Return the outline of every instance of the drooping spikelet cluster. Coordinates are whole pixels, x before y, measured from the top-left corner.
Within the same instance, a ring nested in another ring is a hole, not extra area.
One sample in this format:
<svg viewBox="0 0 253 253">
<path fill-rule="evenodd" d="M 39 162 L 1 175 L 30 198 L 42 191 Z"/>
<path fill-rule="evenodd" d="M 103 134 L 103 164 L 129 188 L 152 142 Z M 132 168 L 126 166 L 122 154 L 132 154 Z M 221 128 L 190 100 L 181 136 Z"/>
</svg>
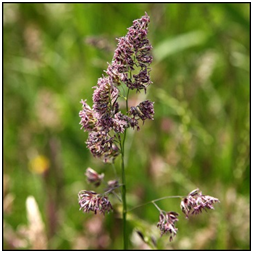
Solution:
<svg viewBox="0 0 253 253">
<path fill-rule="evenodd" d="M 151 51 L 152 47 L 147 37 L 148 30 L 149 16 L 146 14 L 140 19 L 133 21 L 133 25 L 129 28 L 126 36 L 118 39 L 118 44 L 113 57 L 112 63 L 108 65 L 108 69 L 104 72 L 108 75 L 99 78 L 93 94 L 93 104 L 92 108 L 83 100 L 81 100 L 82 105 L 82 109 L 79 113 L 81 128 L 89 133 L 88 139 L 86 143 L 92 154 L 96 157 L 102 158 L 106 162 L 111 162 L 120 154 L 120 150 L 118 142 L 120 134 L 130 127 L 139 129 L 139 121 L 149 119 L 153 120 L 154 112 L 154 103 L 148 100 L 141 102 L 139 105 L 131 107 L 124 115 L 120 110 L 118 100 L 121 94 L 118 87 L 125 84 L 128 89 L 139 91 L 144 90 L 145 92 L 148 85 L 152 83 L 150 79 L 150 70 L 149 66 L 152 61 Z"/>
<path fill-rule="evenodd" d="M 160 228 L 161 234 L 161 236 L 166 233 L 170 234 L 170 241 L 172 241 L 174 236 L 176 235 L 178 229 L 175 226 L 175 224 L 178 220 L 177 215 L 178 217 L 178 213 L 174 212 L 168 212 L 165 214 L 161 212 L 159 218 L 159 223 L 158 221 L 157 227 Z"/>
<path fill-rule="evenodd" d="M 200 189 L 196 189 L 192 191 L 186 196 L 182 200 L 180 205 L 182 212 L 186 215 L 184 216 L 188 219 L 190 215 L 195 215 L 199 214 L 204 210 L 210 209 L 214 209 L 213 204 L 216 203 L 220 202 L 219 199 L 212 197 L 213 196 L 203 195 L 202 192 L 198 190 Z M 172 241 L 174 236 L 177 234 L 177 230 L 178 230 L 175 226 L 175 224 L 178 220 L 178 213 L 170 211 L 171 212 L 165 212 L 161 210 L 160 209 L 159 221 L 157 225 L 161 232 L 161 236 L 165 234 L 169 234 L 170 236 L 170 241 Z"/>
<path fill-rule="evenodd" d="M 204 210 L 206 211 L 208 209 L 214 209 L 213 204 L 221 201 L 218 200 L 218 199 L 211 196 L 205 195 L 203 195 L 201 191 L 198 190 L 200 189 L 196 189 L 188 194 L 188 196 L 184 198 L 181 202 L 181 210 L 185 215 L 187 219 L 189 216 L 190 215 L 196 215 L 200 213 Z"/>
</svg>

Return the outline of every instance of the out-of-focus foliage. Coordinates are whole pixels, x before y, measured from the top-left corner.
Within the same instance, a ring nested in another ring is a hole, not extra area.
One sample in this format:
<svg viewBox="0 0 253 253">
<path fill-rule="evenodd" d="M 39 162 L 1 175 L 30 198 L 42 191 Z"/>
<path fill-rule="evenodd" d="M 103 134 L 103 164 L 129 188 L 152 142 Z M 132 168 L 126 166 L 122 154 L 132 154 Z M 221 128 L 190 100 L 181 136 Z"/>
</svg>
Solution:
<svg viewBox="0 0 253 253">
<path fill-rule="evenodd" d="M 169 249 L 249 249 L 249 88 L 249 52 L 250 48 L 249 25 L 250 4 L 65 4 L 5 4 L 3 5 L 4 99 L 4 249 L 122 249 L 121 219 L 117 210 L 121 206 L 117 198 L 110 198 L 116 212 L 104 216 L 87 214 L 78 211 L 77 192 L 83 189 L 95 190 L 86 181 L 84 174 L 88 166 L 105 175 L 105 181 L 115 178 L 113 168 L 93 158 L 85 146 L 87 135 L 80 130 L 78 113 L 81 108 L 80 99 L 86 99 L 91 105 L 93 88 L 111 60 L 117 44 L 115 38 L 124 36 L 134 20 L 148 13 L 151 19 L 149 37 L 154 49 L 154 60 L 151 74 L 153 83 L 148 90 L 147 97 L 155 103 L 155 120 L 145 123 L 139 132 L 128 132 L 126 145 L 127 157 L 127 196 L 129 208 L 163 196 L 176 195 L 186 195 L 197 186 L 205 194 L 219 198 L 221 203 L 215 205 L 216 209 L 187 220 L 180 211 L 180 199 L 169 199 L 156 202 L 163 210 L 179 212 L 178 234 L 172 243 L 165 234 L 161 239 L 156 225 L 160 214 L 152 204 L 141 207 L 129 213 L 130 247 L 138 249 L 148 248 Z M 141 95 L 131 92 L 133 102 Z M 116 170 L 119 176 L 120 162 L 116 160 Z M 105 186 L 101 186 L 95 191 L 102 192 Z M 42 240 L 34 240 L 34 234 Z M 141 234 L 148 243 L 143 242 Z"/>
</svg>

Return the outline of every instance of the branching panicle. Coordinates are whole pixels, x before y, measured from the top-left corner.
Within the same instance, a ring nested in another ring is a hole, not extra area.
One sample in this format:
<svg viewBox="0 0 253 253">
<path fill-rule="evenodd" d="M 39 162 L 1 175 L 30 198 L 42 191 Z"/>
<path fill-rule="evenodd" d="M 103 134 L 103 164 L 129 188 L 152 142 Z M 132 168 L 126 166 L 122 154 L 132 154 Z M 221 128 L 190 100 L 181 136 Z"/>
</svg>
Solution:
<svg viewBox="0 0 253 253">
<path fill-rule="evenodd" d="M 103 195 L 97 193 L 93 191 L 81 190 L 78 195 L 80 210 L 86 213 L 90 212 L 103 214 L 112 211 L 112 206 L 106 195 L 111 193 L 118 197 L 122 204 L 122 210 L 124 249 L 127 249 L 127 243 L 128 239 L 126 225 L 126 216 L 129 211 L 127 207 L 126 194 L 126 182 L 124 156 L 126 133 L 128 128 L 140 130 L 139 123 L 154 119 L 154 102 L 147 100 L 141 102 L 137 105 L 129 108 L 128 103 L 129 90 L 134 90 L 139 93 L 143 89 L 145 93 L 147 88 L 152 82 L 150 76 L 150 65 L 153 60 L 151 53 L 152 47 L 147 37 L 148 31 L 149 17 L 146 12 L 145 15 L 139 19 L 133 21 L 133 25 L 129 28 L 126 36 L 117 39 L 118 43 L 112 61 L 105 71 L 106 75 L 98 79 L 97 86 L 94 87 L 92 109 L 86 102 L 86 100 L 81 100 L 82 105 L 82 109 L 79 113 L 81 128 L 88 133 L 88 138 L 86 142 L 87 147 L 94 157 L 100 158 L 105 162 L 114 163 L 115 158 L 121 154 L 121 184 L 116 180 L 109 181 L 106 189 Z M 149 202 L 154 204 L 160 213 L 157 225 L 162 235 L 168 234 L 171 242 L 176 235 L 178 230 L 175 225 L 178 220 L 178 213 L 174 212 L 166 212 L 160 209 L 155 202 L 167 198 L 178 198 L 182 199 L 180 206 L 187 219 L 191 215 L 198 214 L 207 209 L 214 209 L 213 204 L 220 201 L 216 198 L 202 194 L 202 192 L 196 189 L 183 198 L 180 196 L 170 196 L 160 198 Z M 100 174 L 88 167 L 86 174 L 88 182 L 93 184 L 98 187 L 103 180 L 104 174 Z M 125 102 L 125 108 L 120 108 L 119 98 L 124 98 Z M 121 187 L 121 200 L 118 196 L 116 189 Z"/>
<path fill-rule="evenodd" d="M 87 105 L 86 101 L 81 101 L 83 108 L 79 113 L 81 128 L 89 133 L 88 139 L 86 143 L 92 154 L 96 157 L 102 158 L 104 162 L 112 162 L 120 153 L 119 147 L 116 141 L 118 134 L 124 133 L 128 127 L 139 130 L 139 118 L 143 121 L 147 119 L 153 119 L 154 113 L 153 103 L 147 100 L 141 103 L 128 112 L 124 115 L 119 107 L 118 98 L 125 95 L 120 93 L 118 86 L 123 85 L 128 89 L 139 91 L 143 89 L 146 91 L 147 86 L 152 83 L 150 79 L 150 70 L 149 66 L 152 61 L 151 51 L 152 47 L 147 37 L 148 30 L 149 16 L 146 14 L 140 19 L 133 21 L 133 25 L 129 28 L 126 36 L 118 39 L 118 44 L 111 63 L 105 72 L 108 75 L 99 78 L 97 84 L 94 88 L 92 109 Z"/>
</svg>

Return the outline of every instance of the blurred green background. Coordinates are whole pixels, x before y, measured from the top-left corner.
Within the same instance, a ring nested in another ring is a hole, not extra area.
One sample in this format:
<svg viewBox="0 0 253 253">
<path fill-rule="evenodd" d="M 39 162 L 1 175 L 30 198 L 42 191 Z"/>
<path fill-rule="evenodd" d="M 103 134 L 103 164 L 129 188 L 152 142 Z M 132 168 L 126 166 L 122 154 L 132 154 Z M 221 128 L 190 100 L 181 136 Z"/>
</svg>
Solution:
<svg viewBox="0 0 253 253">
<path fill-rule="evenodd" d="M 86 99 L 91 106 L 93 88 L 112 59 L 117 43 L 116 38 L 124 36 L 134 20 L 148 13 L 151 20 L 148 36 L 153 46 L 153 59 L 151 76 L 153 83 L 148 89 L 147 98 L 155 102 L 155 120 L 145 123 L 139 132 L 128 132 L 126 147 L 127 153 L 127 196 L 129 208 L 163 196 L 186 195 L 195 188 L 200 188 L 204 194 L 219 198 L 220 202 L 213 210 L 186 220 L 180 210 L 180 199 L 168 199 L 156 202 L 162 210 L 179 212 L 178 233 L 172 243 L 165 234 L 161 239 L 156 225 L 159 219 L 159 213 L 151 203 L 129 213 L 130 249 L 250 249 L 249 226 L 249 194 L 250 188 L 249 141 L 249 54 L 250 50 L 249 19 L 250 4 L 64 4 L 4 4 L 3 6 L 4 22 L 3 26 L 4 56 L 4 122 L 4 249 L 122 249 L 120 204 L 116 197 L 109 197 L 116 211 L 105 216 L 85 214 L 78 210 L 77 192 L 83 189 L 95 190 L 86 181 L 85 170 L 90 167 L 105 175 L 105 182 L 115 177 L 111 166 L 92 157 L 85 144 L 87 134 L 80 130 L 78 113 L 81 109 L 80 99 Z M 137 231 L 145 235 L 146 245 L 141 239 Z M 119 161 L 116 160 L 116 171 L 120 173 Z M 101 186 L 95 191 L 102 192 L 105 186 Z M 131 96 L 136 100 L 136 94 L 131 91 Z M 138 98 L 145 98 L 143 93 Z M 156 247 L 151 243 L 156 240 Z"/>
</svg>

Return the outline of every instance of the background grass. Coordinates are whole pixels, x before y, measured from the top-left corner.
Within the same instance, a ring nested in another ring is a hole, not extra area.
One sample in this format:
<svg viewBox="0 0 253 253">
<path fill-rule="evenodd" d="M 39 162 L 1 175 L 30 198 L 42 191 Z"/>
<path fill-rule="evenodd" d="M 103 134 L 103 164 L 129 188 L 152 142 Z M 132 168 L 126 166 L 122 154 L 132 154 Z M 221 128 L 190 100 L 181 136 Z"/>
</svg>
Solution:
<svg viewBox="0 0 253 253">
<path fill-rule="evenodd" d="M 134 20 L 144 15 L 145 11 L 150 15 L 151 21 L 148 35 L 153 46 L 154 60 L 151 73 L 153 84 L 149 87 L 147 97 L 155 103 L 155 120 L 144 124 L 139 132 L 129 132 L 127 140 L 127 194 L 129 208 L 166 195 L 186 195 L 195 188 L 200 188 L 204 194 L 218 197 L 222 203 L 215 205 L 215 210 L 187 220 L 181 214 L 177 226 L 179 230 L 176 239 L 170 243 L 167 236 L 160 237 L 156 226 L 159 214 L 153 205 L 147 205 L 129 213 L 130 248 L 140 249 L 153 247 L 152 238 L 156 241 L 158 249 L 250 249 L 249 226 L 249 193 L 250 189 L 249 140 L 249 54 L 250 50 L 249 23 L 250 4 L 57 4 L 4 4 L 3 5 L 4 19 L 3 34 L 4 70 L 4 119 L 4 249 L 29 249 L 33 248 L 60 249 L 122 249 L 121 220 L 117 211 L 120 205 L 116 198 L 111 199 L 116 211 L 104 217 L 78 212 L 77 192 L 82 189 L 93 189 L 86 181 L 84 174 L 87 166 L 105 174 L 105 181 L 113 179 L 114 173 L 111 167 L 93 158 L 86 148 L 87 133 L 80 130 L 78 113 L 81 109 L 80 99 L 86 99 L 91 105 L 93 88 L 111 60 L 117 44 L 115 38 L 124 36 Z M 168 199 L 157 203 L 163 210 L 180 212 L 179 199 Z M 29 219 L 26 208 L 27 196 L 34 196 L 40 212 Z M 136 230 L 142 232 L 149 245 L 142 241 Z M 119 174 L 119 161 L 116 160 L 116 169 Z M 139 98 L 132 92 L 133 101 Z M 103 192 L 103 185 L 95 191 Z M 40 223 L 39 214 L 43 217 Z"/>
</svg>

